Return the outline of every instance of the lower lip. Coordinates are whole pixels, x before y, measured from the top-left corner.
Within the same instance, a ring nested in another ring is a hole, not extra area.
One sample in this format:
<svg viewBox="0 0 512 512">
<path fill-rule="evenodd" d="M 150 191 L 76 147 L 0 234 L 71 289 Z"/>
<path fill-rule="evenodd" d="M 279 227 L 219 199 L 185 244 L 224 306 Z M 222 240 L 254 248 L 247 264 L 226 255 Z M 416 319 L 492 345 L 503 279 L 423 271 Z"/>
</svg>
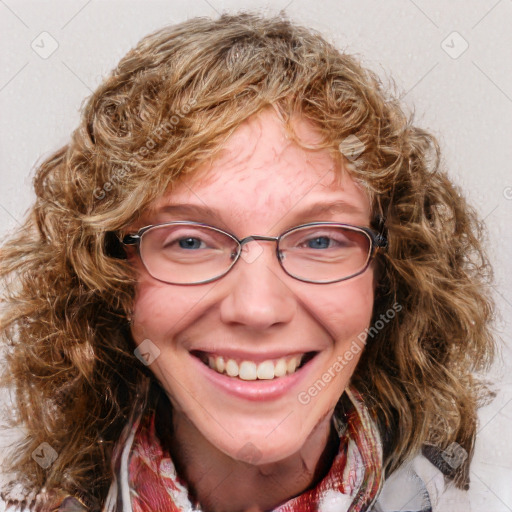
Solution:
<svg viewBox="0 0 512 512">
<path fill-rule="evenodd" d="M 298 386 L 310 373 L 315 365 L 318 353 L 301 368 L 292 374 L 272 380 L 262 380 L 246 381 L 219 373 L 213 370 L 202 362 L 199 358 L 191 355 L 193 362 L 197 367 L 199 372 L 215 386 L 236 397 L 253 401 L 264 401 L 277 399 L 289 393 L 293 388 Z"/>
</svg>

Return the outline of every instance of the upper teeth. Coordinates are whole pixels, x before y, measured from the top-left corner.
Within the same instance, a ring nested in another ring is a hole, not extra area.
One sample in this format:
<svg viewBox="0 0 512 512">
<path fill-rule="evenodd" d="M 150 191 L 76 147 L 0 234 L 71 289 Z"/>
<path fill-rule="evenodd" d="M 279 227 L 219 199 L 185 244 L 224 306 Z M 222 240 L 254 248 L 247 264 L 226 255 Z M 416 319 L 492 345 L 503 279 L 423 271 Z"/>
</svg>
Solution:
<svg viewBox="0 0 512 512">
<path fill-rule="evenodd" d="M 243 380 L 252 380 L 263 379 L 268 380 L 294 373 L 300 364 L 304 354 L 291 356 L 273 360 L 266 360 L 258 364 L 256 362 L 245 360 L 237 362 L 233 359 L 226 359 L 222 356 L 214 356 L 210 355 L 206 356 L 208 360 L 209 367 L 221 374 L 224 373 L 231 377 L 238 377 Z"/>
</svg>

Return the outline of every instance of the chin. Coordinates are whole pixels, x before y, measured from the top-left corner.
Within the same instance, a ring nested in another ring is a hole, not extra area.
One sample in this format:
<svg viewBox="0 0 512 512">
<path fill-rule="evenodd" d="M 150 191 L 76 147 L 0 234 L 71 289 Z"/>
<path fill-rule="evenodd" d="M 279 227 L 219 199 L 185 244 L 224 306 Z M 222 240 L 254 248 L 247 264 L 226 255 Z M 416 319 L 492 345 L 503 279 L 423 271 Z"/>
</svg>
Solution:
<svg viewBox="0 0 512 512">
<path fill-rule="evenodd" d="M 293 455 L 301 450 L 307 438 L 303 433 L 294 431 L 289 429 L 280 433 L 279 435 L 257 434 L 251 435 L 250 429 L 246 429 L 246 434 L 243 439 L 237 439 L 227 438 L 220 439 L 210 438 L 210 441 L 216 448 L 235 460 L 248 463 L 254 465 L 261 465 L 273 463 L 281 461 Z"/>
</svg>

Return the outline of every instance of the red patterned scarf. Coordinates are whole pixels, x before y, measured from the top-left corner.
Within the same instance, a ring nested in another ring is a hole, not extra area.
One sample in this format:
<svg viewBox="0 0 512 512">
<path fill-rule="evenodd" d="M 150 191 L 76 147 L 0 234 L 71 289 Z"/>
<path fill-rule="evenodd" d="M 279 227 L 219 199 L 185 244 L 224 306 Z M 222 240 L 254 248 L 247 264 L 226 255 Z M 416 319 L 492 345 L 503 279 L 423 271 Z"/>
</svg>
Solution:
<svg viewBox="0 0 512 512">
<path fill-rule="evenodd" d="M 346 413 L 343 421 L 335 414 L 332 419 L 340 438 L 339 450 L 327 475 L 314 487 L 278 506 L 273 512 L 306 512 L 310 511 L 329 512 L 364 512 L 370 510 L 378 495 L 382 484 L 382 449 L 378 431 L 359 394 L 353 389 L 347 389 L 346 393 L 352 405 Z M 116 477 L 112 484 L 103 512 L 197 512 L 202 510 L 199 503 L 192 500 L 185 481 L 178 475 L 168 452 L 163 449 L 155 428 L 155 413 L 140 416 L 125 433 L 125 438 L 114 456 L 116 461 Z"/>
</svg>

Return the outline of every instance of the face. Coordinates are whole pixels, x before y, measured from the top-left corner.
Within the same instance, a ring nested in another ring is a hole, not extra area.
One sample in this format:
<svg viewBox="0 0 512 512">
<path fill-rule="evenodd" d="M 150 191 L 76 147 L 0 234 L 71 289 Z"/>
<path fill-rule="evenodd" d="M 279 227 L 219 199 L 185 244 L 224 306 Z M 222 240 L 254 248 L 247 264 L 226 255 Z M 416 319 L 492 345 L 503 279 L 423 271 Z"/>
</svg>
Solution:
<svg viewBox="0 0 512 512">
<path fill-rule="evenodd" d="M 166 284 L 151 277 L 133 251 L 129 256 L 139 275 L 132 325 L 132 334 L 137 345 L 148 339 L 160 352 L 150 367 L 169 396 L 176 414 L 185 414 L 209 443 L 234 459 L 242 459 L 248 446 L 257 451 L 260 464 L 277 461 L 298 452 L 319 423 L 332 411 L 354 371 L 359 355 L 346 356 L 371 319 L 374 295 L 374 272 L 371 266 L 362 274 L 346 281 L 322 285 L 303 282 L 286 275 L 276 258 L 275 243 L 251 241 L 245 247 L 243 255 L 227 275 L 213 282 L 190 286 Z M 370 205 L 366 194 L 336 163 L 327 151 L 315 152 L 304 150 L 287 138 L 282 124 L 273 109 L 265 109 L 242 124 L 229 139 L 221 155 L 211 164 L 204 164 L 197 174 L 186 177 L 135 225 L 130 227 L 130 233 L 145 225 L 181 220 L 203 222 L 231 232 L 240 239 L 252 235 L 277 236 L 291 227 L 317 221 L 341 222 L 358 226 L 370 226 Z M 262 361 L 272 361 L 275 374 L 286 369 L 294 373 L 271 379 L 246 380 L 219 373 L 202 362 L 210 356 L 221 368 L 231 359 L 238 367 L 259 372 Z M 314 126 L 303 119 L 295 119 L 295 131 L 308 143 L 318 142 L 320 137 Z M 341 208 L 315 215 L 308 213 L 311 207 L 339 201 Z M 193 205 L 213 210 L 216 217 L 175 207 L 170 213 L 168 205 Z M 293 359 L 302 356 L 306 363 L 293 372 Z"/>
</svg>

